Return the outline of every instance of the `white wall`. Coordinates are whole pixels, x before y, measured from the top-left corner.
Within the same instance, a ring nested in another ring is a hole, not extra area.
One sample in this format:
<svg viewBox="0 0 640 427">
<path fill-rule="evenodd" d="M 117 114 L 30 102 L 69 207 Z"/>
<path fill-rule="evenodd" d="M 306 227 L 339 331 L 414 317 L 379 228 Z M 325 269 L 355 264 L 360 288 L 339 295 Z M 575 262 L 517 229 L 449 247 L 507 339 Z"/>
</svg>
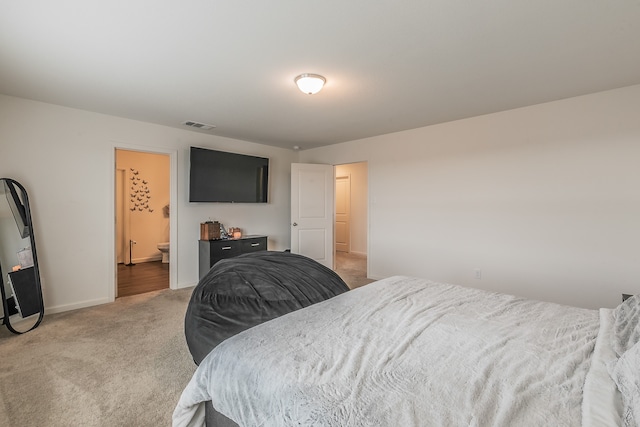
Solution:
<svg viewBox="0 0 640 427">
<path fill-rule="evenodd" d="M 178 160 L 178 196 L 175 206 L 178 224 L 177 280 L 180 288 L 197 282 L 197 242 L 200 222 L 210 218 L 242 228 L 245 234 L 269 234 L 269 249 L 280 250 L 289 247 L 290 164 L 295 161 L 338 164 L 367 161 L 369 172 L 369 260 L 371 277 L 380 278 L 395 274 L 406 274 L 586 307 L 616 306 L 622 293 L 640 293 L 640 139 L 640 85 L 627 88 L 300 152 L 270 147 L 0 95 L 0 175 L 20 181 L 29 193 L 47 310 L 51 312 L 107 302 L 113 298 L 114 273 L 113 196 L 114 147 L 176 151 Z M 269 205 L 191 204 L 187 202 L 188 170 L 188 147 L 194 145 L 271 158 Z M 475 269 L 482 270 L 482 280 L 475 279 Z"/>
<path fill-rule="evenodd" d="M 622 293 L 640 293 L 640 119 L 640 85 L 626 88 L 417 129 L 300 152 L 300 162 L 340 164 L 367 160 L 369 169 L 369 253 L 370 277 L 377 278 L 398 274 L 415 275 L 435 280 L 500 291 L 533 298 L 593 308 L 618 305 Z M 475 279 L 475 269 L 481 269 L 481 279 Z"/>
<path fill-rule="evenodd" d="M 211 217 L 225 224 L 241 227 L 246 234 L 264 234 L 269 236 L 268 249 L 282 250 L 290 246 L 290 164 L 297 159 L 297 152 L 184 130 L 172 128 L 0 95 L 0 175 L 16 179 L 26 187 L 30 198 L 46 308 L 49 313 L 107 302 L 113 299 L 115 272 L 114 239 L 114 191 L 115 147 L 149 150 L 158 149 L 177 153 L 178 172 L 177 176 L 178 196 L 174 206 L 177 219 L 177 263 L 171 267 L 177 269 L 177 286 L 184 287 L 195 285 L 198 277 L 197 241 L 199 237 L 199 223 Z M 189 149 L 191 145 L 260 156 L 270 158 L 270 203 L 260 205 L 188 204 L 188 179 Z"/>
</svg>

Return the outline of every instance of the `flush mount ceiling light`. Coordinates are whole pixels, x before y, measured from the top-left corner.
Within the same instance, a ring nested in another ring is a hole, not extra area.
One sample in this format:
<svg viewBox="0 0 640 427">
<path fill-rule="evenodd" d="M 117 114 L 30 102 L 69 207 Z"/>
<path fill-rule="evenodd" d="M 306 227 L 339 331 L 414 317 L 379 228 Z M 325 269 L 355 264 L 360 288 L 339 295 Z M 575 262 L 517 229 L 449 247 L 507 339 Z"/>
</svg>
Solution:
<svg viewBox="0 0 640 427">
<path fill-rule="evenodd" d="M 302 92 L 311 95 L 317 93 L 321 90 L 326 81 L 325 77 L 315 74 L 305 73 L 295 77 L 294 81 Z"/>
</svg>

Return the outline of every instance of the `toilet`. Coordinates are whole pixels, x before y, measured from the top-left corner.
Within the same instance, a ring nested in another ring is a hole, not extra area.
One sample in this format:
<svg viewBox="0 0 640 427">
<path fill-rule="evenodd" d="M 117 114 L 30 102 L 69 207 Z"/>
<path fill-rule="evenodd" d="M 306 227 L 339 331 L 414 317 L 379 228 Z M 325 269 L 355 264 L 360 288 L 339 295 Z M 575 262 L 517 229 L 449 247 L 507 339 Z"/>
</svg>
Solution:
<svg viewBox="0 0 640 427">
<path fill-rule="evenodd" d="M 165 242 L 161 243 L 158 243 L 157 247 L 158 249 L 162 254 L 162 263 L 169 263 L 169 246 L 170 246 L 169 242 Z"/>
</svg>

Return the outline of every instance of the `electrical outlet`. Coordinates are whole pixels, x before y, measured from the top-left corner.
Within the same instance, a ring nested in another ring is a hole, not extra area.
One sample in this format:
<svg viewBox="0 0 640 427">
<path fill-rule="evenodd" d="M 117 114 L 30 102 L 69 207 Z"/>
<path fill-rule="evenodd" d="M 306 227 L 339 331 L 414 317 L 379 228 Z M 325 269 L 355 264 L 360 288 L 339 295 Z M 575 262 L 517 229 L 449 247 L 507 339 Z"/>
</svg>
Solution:
<svg viewBox="0 0 640 427">
<path fill-rule="evenodd" d="M 482 276 L 482 273 L 480 269 L 475 269 L 475 279 L 480 280 L 481 280 Z"/>
</svg>

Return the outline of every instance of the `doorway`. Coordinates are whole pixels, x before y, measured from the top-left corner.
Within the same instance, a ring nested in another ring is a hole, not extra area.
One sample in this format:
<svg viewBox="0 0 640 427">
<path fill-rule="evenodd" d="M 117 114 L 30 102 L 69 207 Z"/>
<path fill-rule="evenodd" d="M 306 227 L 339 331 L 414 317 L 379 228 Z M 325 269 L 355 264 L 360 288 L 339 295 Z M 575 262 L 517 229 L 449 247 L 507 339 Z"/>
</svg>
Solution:
<svg viewBox="0 0 640 427">
<path fill-rule="evenodd" d="M 315 260 L 333 270 L 343 279 L 351 289 L 374 281 L 368 278 L 368 166 L 367 161 L 342 165 L 292 163 L 291 168 L 291 252 L 301 254 Z M 344 221 L 344 211 L 348 211 L 348 224 L 336 224 L 336 219 Z M 340 200 L 336 200 L 336 186 L 346 191 L 340 193 Z M 336 228 L 343 235 L 336 239 Z M 338 248 L 335 241 L 339 239 Z M 348 180 L 342 179 L 348 175 Z"/>
<path fill-rule="evenodd" d="M 170 231 L 169 215 L 170 211 L 171 181 L 170 155 L 124 149 L 115 149 L 115 234 L 116 270 L 116 297 L 120 297 L 145 293 L 170 287 L 170 259 L 169 255 Z"/>
<path fill-rule="evenodd" d="M 373 282 L 367 278 L 368 219 L 368 162 L 359 162 L 335 166 L 335 222 L 334 226 L 335 240 L 335 270 L 351 289 Z"/>
</svg>

